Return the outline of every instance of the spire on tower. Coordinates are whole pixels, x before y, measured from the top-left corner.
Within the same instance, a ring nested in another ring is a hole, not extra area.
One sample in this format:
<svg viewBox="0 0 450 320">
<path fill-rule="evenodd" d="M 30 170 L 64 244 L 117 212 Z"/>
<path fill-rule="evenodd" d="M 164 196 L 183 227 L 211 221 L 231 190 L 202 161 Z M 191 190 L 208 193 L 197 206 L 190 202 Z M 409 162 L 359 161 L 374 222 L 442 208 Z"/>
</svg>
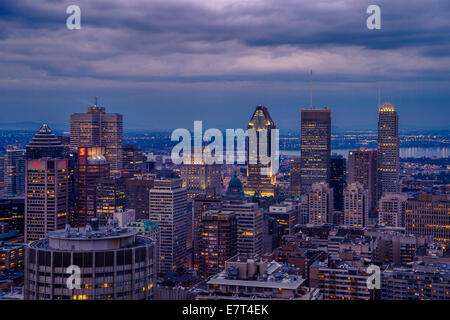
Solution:
<svg viewBox="0 0 450 320">
<path fill-rule="evenodd" d="M 312 102 L 312 68 L 310 71 L 310 108 L 312 108 L 313 107 Z"/>
</svg>

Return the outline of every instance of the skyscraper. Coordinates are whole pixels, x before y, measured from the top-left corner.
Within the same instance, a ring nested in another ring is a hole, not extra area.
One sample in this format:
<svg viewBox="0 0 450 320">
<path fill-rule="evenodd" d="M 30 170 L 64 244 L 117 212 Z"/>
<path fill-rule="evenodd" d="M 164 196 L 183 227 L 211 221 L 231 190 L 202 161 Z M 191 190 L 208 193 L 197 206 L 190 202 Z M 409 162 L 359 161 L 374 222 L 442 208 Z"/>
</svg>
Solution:
<svg viewBox="0 0 450 320">
<path fill-rule="evenodd" d="M 199 224 L 200 234 L 200 254 L 199 271 L 201 276 L 205 278 L 218 273 L 224 269 L 226 261 L 235 255 L 237 251 L 236 222 L 236 217 L 234 212 L 230 211 L 211 210 L 206 212 L 204 216 L 200 220 Z"/>
<path fill-rule="evenodd" d="M 26 164 L 26 188 L 25 211 L 25 241 L 27 242 L 44 238 L 49 231 L 54 231 L 59 229 L 63 229 L 68 220 L 69 194 L 69 186 L 68 159 L 41 158 L 39 159 L 27 159 Z"/>
<path fill-rule="evenodd" d="M 25 190 L 25 163 L 26 153 L 24 149 L 21 149 L 16 146 L 7 146 L 6 154 L 5 159 L 5 175 L 4 179 L 5 189 L 5 194 L 12 196 L 19 195 L 23 195 Z"/>
<path fill-rule="evenodd" d="M 263 253 L 263 238 L 264 216 L 262 209 L 255 202 L 237 201 L 226 201 L 222 203 L 222 210 L 227 211 L 234 211 L 237 218 L 237 252 L 241 255 L 257 255 Z"/>
<path fill-rule="evenodd" d="M 188 198 L 193 198 L 198 195 L 206 193 L 206 188 L 213 188 L 216 194 L 222 194 L 222 177 L 221 173 L 222 165 L 218 164 L 193 163 L 191 164 L 182 164 L 180 167 L 180 177 L 183 181 L 183 187 L 187 187 Z"/>
<path fill-rule="evenodd" d="M 343 211 L 343 193 L 346 183 L 346 159 L 339 155 L 331 155 L 331 166 L 330 183 L 330 187 L 333 188 L 334 210 L 337 211 Z"/>
<path fill-rule="evenodd" d="M 365 148 L 359 148 L 359 150 L 349 151 L 348 160 L 348 184 L 352 183 L 357 182 L 361 183 L 369 192 L 369 210 L 376 210 L 377 194 L 377 150 L 368 150 Z"/>
<path fill-rule="evenodd" d="M 301 195 L 301 158 L 295 158 L 291 160 L 290 161 L 290 188 L 291 196 L 293 197 L 297 197 Z"/>
<path fill-rule="evenodd" d="M 116 178 L 110 177 L 108 178 L 103 178 L 97 179 L 96 184 L 96 217 L 99 221 L 101 225 L 106 225 L 109 219 L 114 219 L 114 213 L 118 211 L 124 211 L 126 203 L 126 191 L 125 178 Z"/>
<path fill-rule="evenodd" d="M 200 244 L 201 239 L 200 228 L 200 222 L 202 218 L 208 211 L 213 210 L 220 210 L 222 206 L 222 197 L 215 195 L 208 195 L 202 194 L 195 197 L 193 202 L 192 215 L 192 227 L 193 233 L 191 237 L 193 241 L 193 252 L 194 268 L 198 269 L 200 262 L 201 247 Z"/>
<path fill-rule="evenodd" d="M 149 219 L 149 208 L 150 190 L 154 184 L 154 177 L 150 175 L 143 175 L 138 177 L 134 177 L 126 180 L 126 208 L 135 210 L 136 219 Z"/>
<path fill-rule="evenodd" d="M 64 146 L 62 145 L 61 140 L 56 137 L 51 130 L 46 124 L 43 124 L 27 146 L 26 149 L 26 155 L 27 159 L 38 159 L 46 157 L 53 158 L 59 158 L 63 157 L 64 150 Z"/>
<path fill-rule="evenodd" d="M 384 103 L 379 109 L 378 136 L 378 164 L 377 168 L 378 172 L 378 199 L 386 193 L 400 193 L 399 174 L 400 169 L 399 150 L 399 119 L 398 114 L 394 107 L 391 103 Z"/>
<path fill-rule="evenodd" d="M 0 155 L 0 195 L 4 194 L 3 193 L 4 186 L 5 168 L 5 157 Z"/>
<path fill-rule="evenodd" d="M 70 117 L 70 124 L 71 128 L 70 141 L 71 148 L 76 151 L 78 147 L 93 147 L 100 146 L 105 148 L 105 156 L 111 167 L 111 174 L 119 175 L 122 168 L 122 150 L 123 128 L 123 119 L 121 114 L 111 114 L 104 112 L 106 108 L 96 105 L 89 107 L 87 113 L 79 114 L 72 114 Z"/>
<path fill-rule="evenodd" d="M 138 148 L 134 145 L 122 145 L 122 168 L 125 174 L 126 172 L 134 173 L 140 173 L 145 171 L 145 162 L 146 160 L 141 149 Z"/>
<path fill-rule="evenodd" d="M 90 219 L 95 217 L 97 206 L 96 202 L 97 180 L 103 178 L 109 177 L 110 167 L 104 155 L 105 148 L 101 147 L 80 147 L 78 150 L 78 167 L 76 177 L 76 183 L 77 189 L 75 205 L 75 215 L 72 220 L 75 226 L 82 227 L 89 223 Z"/>
<path fill-rule="evenodd" d="M 150 219 L 158 224 L 161 229 L 160 240 L 160 265 L 159 263 L 160 272 L 166 272 L 175 271 L 183 266 L 186 262 L 186 219 L 187 195 L 186 188 L 182 188 L 182 179 L 158 179 L 154 181 L 154 186 L 150 191 Z"/>
<path fill-rule="evenodd" d="M 329 184 L 330 176 L 331 139 L 331 110 L 325 108 L 323 109 L 303 109 L 301 112 L 301 193 L 306 194 L 313 183 L 324 182 Z"/>
<path fill-rule="evenodd" d="M 275 195 L 275 190 L 276 176 L 273 171 L 272 163 L 270 160 L 269 164 L 262 164 L 259 155 L 266 153 L 267 157 L 272 157 L 272 144 L 279 142 L 271 140 L 271 130 L 276 128 L 275 124 L 272 119 L 266 107 L 258 104 L 253 114 L 248 125 L 248 129 L 253 129 L 257 132 L 256 146 L 250 147 L 251 140 L 247 139 L 246 157 L 247 161 L 247 182 L 244 189 L 244 193 L 247 195 L 254 196 L 269 197 Z M 265 132 L 260 130 L 266 130 L 267 138 L 267 150 L 260 150 L 260 144 L 263 132 Z M 252 152 L 253 148 L 256 153 Z"/>
<path fill-rule="evenodd" d="M 368 225 L 369 219 L 369 215 L 368 196 L 368 192 L 363 185 L 358 182 L 349 184 L 344 191 L 344 225 L 356 227 L 363 227 Z"/>
</svg>

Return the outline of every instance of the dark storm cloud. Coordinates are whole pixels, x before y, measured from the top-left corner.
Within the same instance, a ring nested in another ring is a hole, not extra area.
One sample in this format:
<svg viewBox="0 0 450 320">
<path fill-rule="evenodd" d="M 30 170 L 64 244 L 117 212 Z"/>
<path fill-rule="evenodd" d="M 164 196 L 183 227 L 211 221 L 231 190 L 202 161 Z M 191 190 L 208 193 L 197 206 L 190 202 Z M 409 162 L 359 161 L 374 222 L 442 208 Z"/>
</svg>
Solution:
<svg viewBox="0 0 450 320">
<path fill-rule="evenodd" d="M 284 97 L 298 83 L 308 82 L 308 69 L 313 69 L 317 90 L 335 91 L 335 95 L 353 96 L 386 82 L 392 91 L 404 92 L 418 83 L 430 82 L 427 90 L 440 93 L 450 80 L 450 25 L 448 17 L 450 6 L 449 0 L 419 1 L 398 0 L 382 1 L 349 0 L 345 1 L 257 0 L 240 1 L 222 0 L 126 0 L 83 0 L 79 1 L 41 0 L 3 0 L 0 6 L 0 88 L 6 91 L 36 88 L 43 91 L 58 88 L 57 95 L 64 96 L 65 90 L 100 88 L 109 88 L 111 96 L 117 88 L 149 88 L 153 86 L 170 90 L 192 84 L 205 95 L 216 90 L 236 90 L 235 86 L 249 85 L 255 96 L 264 97 L 269 85 L 271 95 Z M 79 4 L 82 14 L 82 30 L 70 31 L 65 28 L 66 9 L 69 4 Z M 381 6 L 382 30 L 368 30 L 366 26 L 366 8 L 370 3 Z M 448 107 L 447 96 L 441 94 L 435 103 Z M 183 93 L 189 102 L 189 90 Z M 260 83 L 264 89 L 254 89 Z M 355 87 L 365 88 L 355 93 Z"/>
</svg>

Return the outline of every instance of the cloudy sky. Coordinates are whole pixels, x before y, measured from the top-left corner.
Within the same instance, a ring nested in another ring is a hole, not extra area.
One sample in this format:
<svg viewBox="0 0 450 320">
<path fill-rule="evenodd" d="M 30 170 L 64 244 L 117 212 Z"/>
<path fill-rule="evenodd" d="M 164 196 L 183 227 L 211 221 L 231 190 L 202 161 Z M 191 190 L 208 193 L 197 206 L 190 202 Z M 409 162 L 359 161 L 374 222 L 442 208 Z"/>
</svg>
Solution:
<svg viewBox="0 0 450 320">
<path fill-rule="evenodd" d="M 204 120 L 204 127 L 235 128 L 245 126 L 257 104 L 266 105 L 279 129 L 295 129 L 299 127 L 301 108 L 309 106 L 309 70 L 313 69 L 313 106 L 332 108 L 334 127 L 342 129 L 375 129 L 377 118 L 377 89 L 381 87 L 382 101 L 391 101 L 399 110 L 402 129 L 444 129 L 449 127 L 450 111 L 450 0 L 390 0 L 386 1 L 344 0 L 133 0 L 0 0 L 0 122 L 33 121 L 68 126 L 70 112 L 83 112 L 96 96 L 107 111 L 124 113 L 125 129 L 170 130 L 177 127 L 192 128 L 194 120 Z M 366 9 L 371 3 L 381 6 L 381 30 L 369 30 L 366 26 Z M 67 30 L 66 25 L 66 9 L 71 3 L 81 7 L 81 30 Z"/>
</svg>

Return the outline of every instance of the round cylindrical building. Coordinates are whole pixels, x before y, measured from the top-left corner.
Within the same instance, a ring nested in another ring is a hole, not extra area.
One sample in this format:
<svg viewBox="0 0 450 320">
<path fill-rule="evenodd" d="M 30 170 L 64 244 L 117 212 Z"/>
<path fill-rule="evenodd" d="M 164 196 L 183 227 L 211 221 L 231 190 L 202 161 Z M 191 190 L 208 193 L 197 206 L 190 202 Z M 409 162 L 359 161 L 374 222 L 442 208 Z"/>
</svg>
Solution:
<svg viewBox="0 0 450 320">
<path fill-rule="evenodd" d="M 137 231 L 110 226 L 92 229 L 90 225 L 86 227 L 73 229 L 67 226 L 65 230 L 50 232 L 47 238 L 31 242 L 26 250 L 25 289 L 25 299 L 34 300 L 103 300 L 110 299 L 139 300 L 152 298 L 155 279 L 155 253 L 153 240 L 146 237 L 137 236 Z M 76 271 L 80 271 L 80 278 L 78 282 Z"/>
</svg>

